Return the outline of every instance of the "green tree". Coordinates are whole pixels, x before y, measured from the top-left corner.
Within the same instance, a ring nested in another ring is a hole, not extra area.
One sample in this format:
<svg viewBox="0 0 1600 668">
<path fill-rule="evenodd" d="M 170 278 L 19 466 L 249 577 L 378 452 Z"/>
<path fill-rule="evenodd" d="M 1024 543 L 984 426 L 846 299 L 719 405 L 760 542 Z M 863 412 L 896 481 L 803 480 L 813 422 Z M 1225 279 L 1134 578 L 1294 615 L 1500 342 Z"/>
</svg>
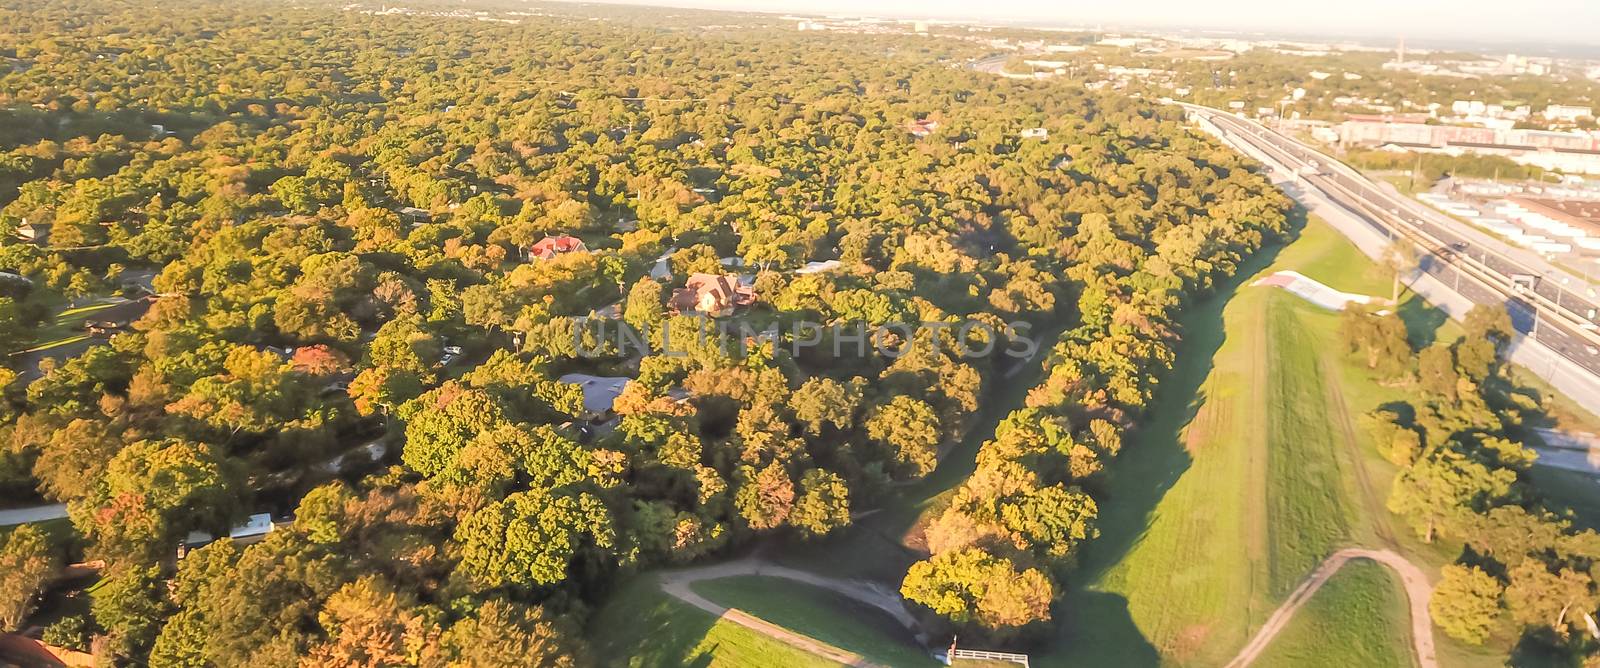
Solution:
<svg viewBox="0 0 1600 668">
<path fill-rule="evenodd" d="M 838 430 L 850 429 L 854 423 L 854 415 L 861 399 L 861 389 L 853 384 L 848 385 L 826 377 L 815 377 L 809 379 L 795 391 L 789 403 L 797 419 L 812 434 L 820 434 L 824 425 L 829 425 Z"/>
<path fill-rule="evenodd" d="M 665 308 L 665 296 L 663 286 L 655 280 L 647 276 L 639 279 L 629 290 L 625 299 L 622 312 L 623 321 L 642 336 L 646 333 L 653 333 L 659 330 L 667 315 Z"/>
<path fill-rule="evenodd" d="M 453 381 L 426 393 L 406 405 L 400 414 L 405 423 L 406 438 L 402 458 L 406 465 L 426 477 L 444 476 L 449 480 L 461 482 L 465 471 L 457 459 L 458 454 L 470 444 L 474 438 L 507 423 L 503 406 L 484 390 L 464 387 Z"/>
<path fill-rule="evenodd" d="M 812 536 L 823 536 L 850 523 L 850 509 L 849 490 L 844 480 L 834 473 L 821 469 L 810 469 L 801 477 L 799 498 L 789 519 L 790 523 Z"/>
<path fill-rule="evenodd" d="M 1473 645 L 1481 645 L 1489 636 L 1501 612 L 1500 600 L 1503 588 L 1500 582 L 1478 567 L 1454 564 L 1442 568 L 1440 581 L 1435 587 L 1429 603 L 1429 609 L 1435 622 L 1450 636 Z"/>
<path fill-rule="evenodd" d="M 610 512 L 599 498 L 585 493 L 553 492 L 537 488 L 513 494 L 470 515 L 456 529 L 455 536 L 462 546 L 461 565 L 464 572 L 476 585 L 486 588 L 513 586 L 527 587 L 560 583 L 566 579 L 568 564 L 583 547 L 609 549 L 614 546 L 615 535 Z"/>
<path fill-rule="evenodd" d="M 1420 537 L 1431 543 L 1438 529 L 1456 527 L 1474 511 L 1494 504 L 1508 495 L 1517 476 L 1513 470 L 1491 469 L 1449 448 L 1436 448 L 1396 477 L 1387 504 L 1389 510 L 1406 518 Z"/>
<path fill-rule="evenodd" d="M 150 563 L 176 547 L 178 539 L 190 529 L 204 528 L 217 533 L 227 527 L 236 506 L 232 487 L 215 453 L 206 445 L 181 440 L 147 441 L 130 444 L 111 459 L 106 470 L 87 495 L 68 504 L 73 525 L 95 544 L 95 551 L 113 562 Z"/>
<path fill-rule="evenodd" d="M 873 410 L 865 422 L 868 435 L 885 448 L 888 458 L 901 478 L 913 479 L 925 476 L 936 467 L 941 425 L 938 414 L 925 402 L 902 394 Z"/>
<path fill-rule="evenodd" d="M 911 566 L 900 588 L 902 595 L 959 624 L 973 623 L 988 630 L 1012 630 L 1050 618 L 1049 605 L 1053 597 L 1053 582 L 1040 570 L 1020 568 L 1008 560 L 974 548 L 965 548 L 932 556 Z"/>
<path fill-rule="evenodd" d="M 443 637 L 438 660 L 423 662 L 423 668 L 577 668 L 589 663 L 582 659 L 588 652 L 579 632 L 564 620 L 549 613 L 541 606 L 530 607 L 499 599 L 492 599 L 477 607 L 472 615 L 452 625 Z"/>
<path fill-rule="evenodd" d="M 36 597 L 45 585 L 56 577 L 61 567 L 61 555 L 50 545 L 48 535 L 31 525 L 23 525 L 0 537 L 0 631 L 15 631 L 33 609 Z"/>
<path fill-rule="evenodd" d="M 171 612 L 163 595 L 164 584 L 159 566 L 128 567 L 113 570 L 96 589 L 91 601 L 91 611 L 96 622 L 106 630 L 113 653 L 121 657 L 142 657 L 155 640 L 167 615 Z"/>
<path fill-rule="evenodd" d="M 1594 611 L 1598 602 L 1591 578 L 1585 573 L 1565 568 L 1553 572 L 1546 564 L 1536 558 L 1526 558 L 1508 572 L 1509 583 L 1505 590 L 1504 600 L 1513 620 L 1525 627 L 1550 628 L 1565 636 L 1571 626 L 1581 627 L 1581 614 Z"/>
</svg>

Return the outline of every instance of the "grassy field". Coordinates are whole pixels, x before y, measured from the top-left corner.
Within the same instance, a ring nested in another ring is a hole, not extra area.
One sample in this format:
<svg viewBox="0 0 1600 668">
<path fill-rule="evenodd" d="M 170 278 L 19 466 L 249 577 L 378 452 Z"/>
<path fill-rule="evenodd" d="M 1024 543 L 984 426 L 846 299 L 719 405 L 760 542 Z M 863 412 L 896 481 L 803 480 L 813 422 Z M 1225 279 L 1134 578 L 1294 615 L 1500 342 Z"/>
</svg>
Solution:
<svg viewBox="0 0 1600 668">
<path fill-rule="evenodd" d="M 690 586 L 695 592 L 720 605 L 738 609 L 756 617 L 860 656 L 879 664 L 893 666 L 934 666 L 939 665 L 915 640 L 907 630 L 882 612 L 824 589 L 787 580 L 756 576 L 739 576 L 698 582 Z"/>
<path fill-rule="evenodd" d="M 654 576 L 639 576 L 624 584 L 594 616 L 588 634 L 599 664 L 605 667 L 652 668 L 769 666 L 779 668 L 820 668 L 840 665 L 792 647 L 678 601 L 660 590 Z"/>
<path fill-rule="evenodd" d="M 1320 589 L 1296 615 L 1258 660 L 1259 665 L 1286 668 L 1300 667 L 1347 666 L 1406 668 L 1416 665 L 1409 641 L 1410 620 L 1403 587 L 1387 568 L 1367 560 L 1355 560 L 1347 564 Z M 1362 618 L 1365 623 L 1351 624 L 1351 618 Z"/>
<path fill-rule="evenodd" d="M 1116 464 L 1099 520 L 1104 535 L 1087 550 L 1083 571 L 1062 605 L 1063 633 L 1039 665 L 1219 665 L 1227 662 L 1294 586 L 1332 550 L 1347 544 L 1394 546 L 1406 553 L 1427 552 L 1430 567 L 1446 559 L 1451 546 L 1420 546 L 1402 527 L 1393 529 L 1383 504 L 1394 472 L 1373 450 L 1355 421 L 1360 414 L 1386 402 L 1405 399 L 1405 389 L 1376 384 L 1343 350 L 1337 336 L 1338 317 L 1275 288 L 1243 287 L 1191 307 L 1185 315 L 1185 342 L 1176 367 L 1135 439 Z M 1314 220 L 1257 275 L 1291 268 L 1344 291 L 1388 297 L 1392 282 L 1331 228 Z M 1414 296 L 1404 296 L 1400 309 L 1417 344 L 1458 337 L 1458 328 Z M 1382 620 L 1354 613 L 1346 616 L 1347 633 L 1363 636 L 1388 634 Z M 1456 648 L 1442 647 L 1441 654 L 1454 657 Z"/>
</svg>

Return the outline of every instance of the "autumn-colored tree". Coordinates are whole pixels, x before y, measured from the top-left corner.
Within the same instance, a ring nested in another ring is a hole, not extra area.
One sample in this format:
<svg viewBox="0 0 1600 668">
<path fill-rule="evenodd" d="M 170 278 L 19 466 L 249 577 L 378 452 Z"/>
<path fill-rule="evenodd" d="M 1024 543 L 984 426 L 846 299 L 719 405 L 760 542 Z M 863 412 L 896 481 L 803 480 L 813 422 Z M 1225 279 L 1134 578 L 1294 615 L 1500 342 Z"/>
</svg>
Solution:
<svg viewBox="0 0 1600 668">
<path fill-rule="evenodd" d="M 1480 645 L 1487 640 L 1501 613 L 1500 600 L 1503 588 L 1500 582 L 1478 567 L 1453 564 L 1443 567 L 1440 581 L 1435 587 L 1429 602 L 1429 609 L 1435 622 L 1450 636 L 1473 645 Z"/>
<path fill-rule="evenodd" d="M 834 473 L 821 469 L 810 469 L 803 475 L 800 484 L 800 494 L 788 521 L 809 535 L 823 536 L 850 523 L 850 510 L 849 489 L 844 480 Z"/>
<path fill-rule="evenodd" d="M 901 395 L 874 409 L 865 421 L 868 435 L 884 447 L 888 460 L 901 477 L 910 479 L 919 478 L 931 472 L 937 463 L 938 449 L 941 438 L 939 417 L 927 403 L 911 397 Z"/>
<path fill-rule="evenodd" d="M 317 621 L 327 635 L 326 640 L 310 648 L 300 665 L 307 667 L 364 668 L 416 665 L 419 654 L 427 656 L 436 652 L 441 632 L 439 611 L 429 606 L 419 605 L 411 594 L 397 591 L 379 576 L 366 576 L 341 588 L 324 602 Z"/>
<path fill-rule="evenodd" d="M 1031 623 L 1048 620 L 1054 587 L 1047 575 L 1037 569 L 1020 568 L 1008 560 L 974 548 L 965 548 L 933 556 L 911 566 L 900 589 L 902 595 L 959 624 L 973 624 L 992 631 L 1014 630 Z"/>
<path fill-rule="evenodd" d="M 755 530 L 766 530 L 778 527 L 788 519 L 793 508 L 796 495 L 793 482 L 781 461 L 774 461 L 759 470 L 749 465 L 740 467 L 738 476 L 739 484 L 734 496 L 734 503 L 747 525 Z"/>
</svg>

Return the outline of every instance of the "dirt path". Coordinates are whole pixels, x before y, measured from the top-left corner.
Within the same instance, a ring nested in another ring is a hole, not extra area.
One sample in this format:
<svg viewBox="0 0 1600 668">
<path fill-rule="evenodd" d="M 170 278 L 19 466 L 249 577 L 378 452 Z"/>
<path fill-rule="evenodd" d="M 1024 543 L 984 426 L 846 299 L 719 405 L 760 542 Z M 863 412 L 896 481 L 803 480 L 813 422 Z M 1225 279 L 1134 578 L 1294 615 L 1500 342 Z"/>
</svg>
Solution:
<svg viewBox="0 0 1600 668">
<path fill-rule="evenodd" d="M 1423 572 L 1397 553 L 1387 550 L 1375 550 L 1360 548 L 1347 548 L 1336 552 L 1325 560 L 1289 597 L 1271 616 L 1265 624 L 1235 658 L 1227 664 L 1228 668 L 1244 668 L 1256 660 L 1295 614 L 1329 578 L 1351 559 L 1368 559 L 1389 567 L 1399 575 L 1405 588 L 1409 604 L 1415 653 L 1421 668 L 1437 668 L 1428 603 L 1432 589 Z"/>
<path fill-rule="evenodd" d="M 668 572 L 662 575 L 660 585 L 663 591 L 693 606 L 800 649 L 846 665 L 873 668 L 877 665 L 858 655 L 775 625 L 738 610 L 719 605 L 695 593 L 690 585 L 697 581 L 749 575 L 783 578 L 826 589 L 883 611 L 917 635 L 920 642 L 923 638 L 914 618 L 906 608 L 898 593 L 886 591 L 881 585 L 864 581 L 828 577 L 777 565 L 755 558 L 746 558 L 723 563 Z"/>
<path fill-rule="evenodd" d="M 1384 502 L 1384 498 L 1372 480 L 1365 464 L 1355 429 L 1356 423 L 1351 414 L 1337 375 L 1340 371 L 1335 368 L 1329 356 L 1324 354 L 1318 362 L 1325 381 L 1324 385 L 1327 405 L 1331 412 L 1330 421 L 1336 429 L 1336 436 L 1343 443 L 1350 467 L 1354 474 L 1365 516 L 1372 519 L 1371 529 L 1383 546 L 1392 549 L 1399 546 L 1389 522 L 1390 514 Z"/>
</svg>

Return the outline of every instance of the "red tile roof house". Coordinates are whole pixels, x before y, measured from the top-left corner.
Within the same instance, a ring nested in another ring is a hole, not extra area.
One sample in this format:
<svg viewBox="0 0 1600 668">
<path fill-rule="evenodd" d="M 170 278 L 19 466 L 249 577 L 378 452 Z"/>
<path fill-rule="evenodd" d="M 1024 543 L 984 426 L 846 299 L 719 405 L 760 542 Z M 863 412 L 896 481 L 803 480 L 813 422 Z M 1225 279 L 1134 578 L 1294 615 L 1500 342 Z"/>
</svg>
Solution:
<svg viewBox="0 0 1600 668">
<path fill-rule="evenodd" d="M 732 313 L 736 308 L 750 305 L 756 301 L 756 294 L 752 288 L 742 285 L 739 276 L 697 273 L 690 276 L 684 287 L 674 291 L 668 305 L 677 313 L 697 312 L 708 316 L 720 316 Z"/>
<path fill-rule="evenodd" d="M 574 252 L 586 252 L 587 248 L 580 239 L 567 235 L 548 236 L 533 245 L 530 250 L 530 258 L 548 260 L 562 254 Z"/>
<path fill-rule="evenodd" d="M 907 131 L 911 134 L 917 137 L 927 137 L 934 133 L 939 127 L 938 121 L 927 119 L 907 121 Z"/>
</svg>

